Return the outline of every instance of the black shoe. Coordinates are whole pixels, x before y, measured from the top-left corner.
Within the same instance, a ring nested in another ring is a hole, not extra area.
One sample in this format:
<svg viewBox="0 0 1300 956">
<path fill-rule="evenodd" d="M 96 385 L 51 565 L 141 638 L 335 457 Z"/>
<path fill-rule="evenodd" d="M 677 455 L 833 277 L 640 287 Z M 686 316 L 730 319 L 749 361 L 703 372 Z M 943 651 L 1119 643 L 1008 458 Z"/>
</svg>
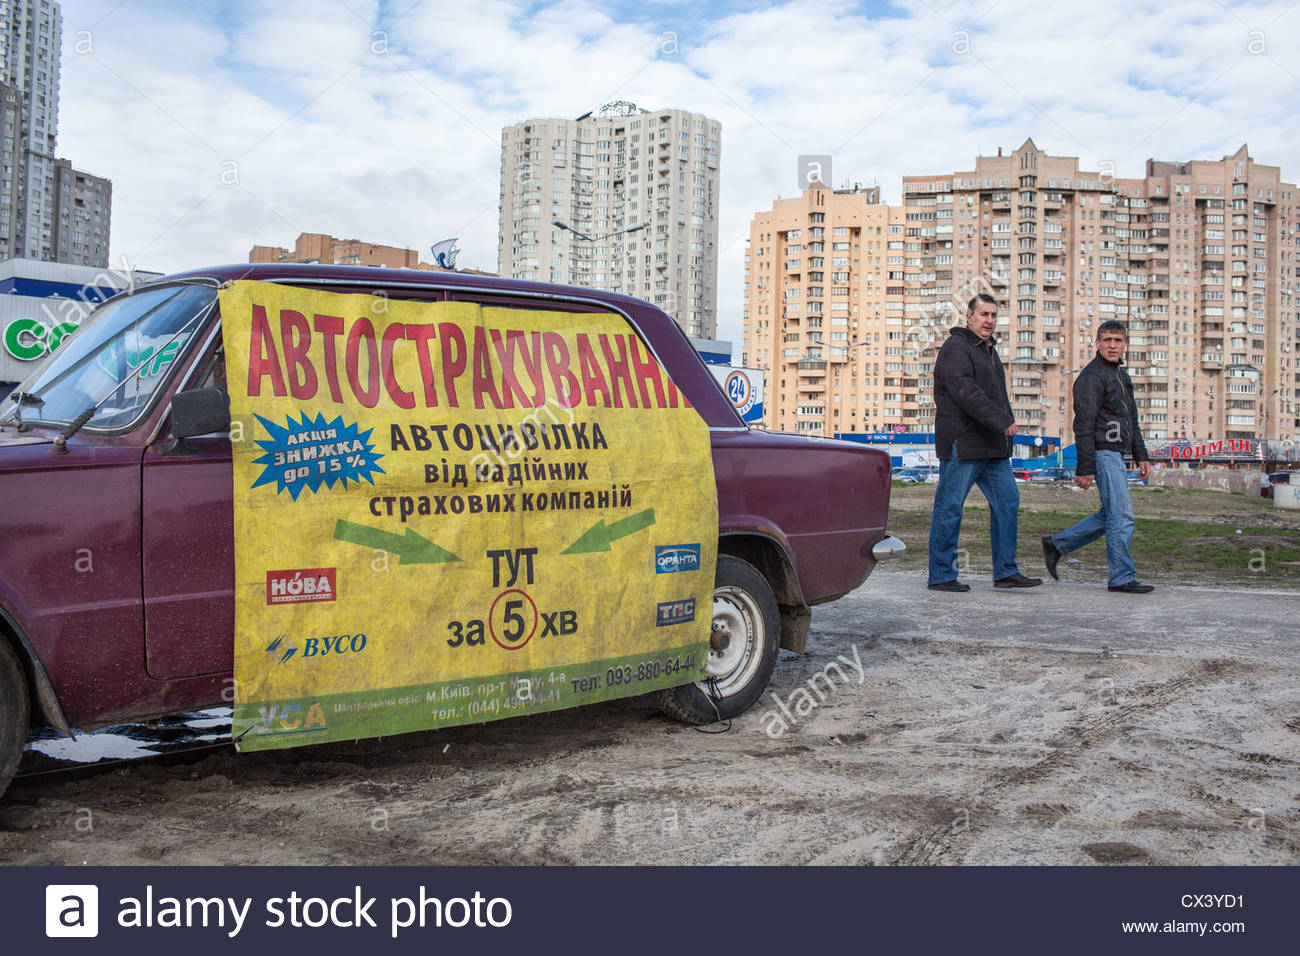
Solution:
<svg viewBox="0 0 1300 956">
<path fill-rule="evenodd" d="M 938 583 L 931 583 L 927 585 L 928 589 L 951 592 L 967 592 L 971 589 L 969 585 L 955 579 Z"/>
<path fill-rule="evenodd" d="M 1018 572 L 1016 574 L 1000 579 L 995 580 L 994 585 L 997 588 L 1028 588 L 1041 585 L 1042 581 L 1038 578 L 1030 578 Z"/>
<path fill-rule="evenodd" d="M 1119 592 L 1135 594 L 1145 594 L 1154 591 L 1154 586 L 1140 583 L 1136 579 L 1121 585 L 1109 585 L 1108 590 L 1114 592 Z"/>
<path fill-rule="evenodd" d="M 1059 581 L 1059 576 L 1057 572 L 1057 566 L 1063 554 L 1054 544 L 1051 535 L 1046 535 L 1041 538 L 1046 569 L 1053 579 Z"/>
</svg>

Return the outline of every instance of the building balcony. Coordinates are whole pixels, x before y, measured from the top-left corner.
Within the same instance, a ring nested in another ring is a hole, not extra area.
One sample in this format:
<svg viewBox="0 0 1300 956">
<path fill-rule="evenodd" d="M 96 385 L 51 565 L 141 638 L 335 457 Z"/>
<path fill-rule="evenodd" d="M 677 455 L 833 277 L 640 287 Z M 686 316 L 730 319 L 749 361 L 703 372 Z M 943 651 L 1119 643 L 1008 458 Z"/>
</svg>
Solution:
<svg viewBox="0 0 1300 956">
<path fill-rule="evenodd" d="M 1222 369 L 1224 362 L 1224 357 L 1222 352 L 1212 352 L 1210 353 L 1203 353 L 1201 359 L 1201 364 L 1202 368 L 1211 370 Z"/>
<path fill-rule="evenodd" d="M 825 360 L 813 359 L 804 359 L 797 362 L 798 373 L 801 377 L 808 375 L 824 374 L 827 364 Z"/>
</svg>

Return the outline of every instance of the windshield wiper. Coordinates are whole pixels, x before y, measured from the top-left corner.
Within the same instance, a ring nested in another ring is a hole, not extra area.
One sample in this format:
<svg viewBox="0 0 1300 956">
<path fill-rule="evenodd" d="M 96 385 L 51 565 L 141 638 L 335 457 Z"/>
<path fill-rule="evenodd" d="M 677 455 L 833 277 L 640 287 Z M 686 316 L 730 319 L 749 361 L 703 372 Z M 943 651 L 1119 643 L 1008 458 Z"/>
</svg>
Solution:
<svg viewBox="0 0 1300 956">
<path fill-rule="evenodd" d="M 15 403 L 12 412 L 12 421 L 18 431 L 23 431 L 30 427 L 24 424 L 21 417 L 21 405 L 39 405 L 44 404 L 44 400 L 39 397 L 26 392 L 15 392 L 8 397 Z"/>
</svg>

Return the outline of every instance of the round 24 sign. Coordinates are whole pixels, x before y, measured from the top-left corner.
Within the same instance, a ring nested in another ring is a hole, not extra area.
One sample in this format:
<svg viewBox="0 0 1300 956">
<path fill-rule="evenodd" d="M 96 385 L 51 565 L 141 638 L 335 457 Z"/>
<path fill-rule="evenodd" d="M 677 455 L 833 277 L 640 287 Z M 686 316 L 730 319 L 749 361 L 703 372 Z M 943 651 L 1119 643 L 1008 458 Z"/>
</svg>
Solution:
<svg viewBox="0 0 1300 956">
<path fill-rule="evenodd" d="M 752 423 L 762 419 L 764 411 L 763 405 L 764 377 L 764 370 L 717 365 L 710 365 L 709 369 L 743 420 Z"/>
</svg>

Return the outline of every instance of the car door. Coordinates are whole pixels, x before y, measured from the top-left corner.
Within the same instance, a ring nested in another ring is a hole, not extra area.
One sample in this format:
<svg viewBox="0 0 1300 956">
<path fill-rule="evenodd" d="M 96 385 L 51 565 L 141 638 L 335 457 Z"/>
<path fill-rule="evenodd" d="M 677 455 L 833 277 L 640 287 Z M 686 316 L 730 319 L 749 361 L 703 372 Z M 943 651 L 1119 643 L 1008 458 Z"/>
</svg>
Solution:
<svg viewBox="0 0 1300 956">
<path fill-rule="evenodd" d="M 147 669 L 152 678 L 165 679 L 228 671 L 233 667 L 234 592 L 233 492 L 230 436 L 216 434 L 187 439 L 192 452 L 177 453 L 171 446 L 170 424 L 167 420 L 143 455 L 141 535 Z M 224 387 L 224 363 L 218 339 L 196 365 L 196 370 L 184 387 Z"/>
</svg>

